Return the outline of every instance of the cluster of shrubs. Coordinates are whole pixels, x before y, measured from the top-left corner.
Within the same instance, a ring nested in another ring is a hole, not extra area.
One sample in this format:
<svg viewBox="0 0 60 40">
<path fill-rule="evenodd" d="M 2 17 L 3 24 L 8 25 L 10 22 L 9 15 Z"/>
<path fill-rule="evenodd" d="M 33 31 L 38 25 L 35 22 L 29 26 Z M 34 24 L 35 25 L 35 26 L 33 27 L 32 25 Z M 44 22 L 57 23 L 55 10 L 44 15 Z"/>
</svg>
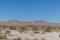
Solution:
<svg viewBox="0 0 60 40">
<path fill-rule="evenodd" d="M 49 32 L 53 30 L 56 31 L 56 30 L 60 30 L 60 27 L 51 25 L 45 25 L 41 26 L 31 25 L 19 26 L 20 27 L 16 26 L 12 26 L 0 25 L 0 29 L 4 28 L 2 29 L 4 29 L 17 30 L 27 31 L 28 30 L 36 31 L 40 31 L 41 30 L 42 31 Z"/>
</svg>

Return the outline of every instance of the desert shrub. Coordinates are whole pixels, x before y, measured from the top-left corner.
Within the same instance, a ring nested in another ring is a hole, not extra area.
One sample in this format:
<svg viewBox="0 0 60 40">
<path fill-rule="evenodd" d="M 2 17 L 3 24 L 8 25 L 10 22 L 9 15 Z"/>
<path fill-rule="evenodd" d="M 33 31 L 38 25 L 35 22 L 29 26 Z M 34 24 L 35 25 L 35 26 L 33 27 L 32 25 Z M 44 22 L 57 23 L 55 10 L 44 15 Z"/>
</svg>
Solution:
<svg viewBox="0 0 60 40">
<path fill-rule="evenodd" d="M 6 31 L 6 33 L 10 33 L 10 31 Z"/>
<path fill-rule="evenodd" d="M 20 28 L 23 32 L 27 30 L 27 27 L 20 27 Z"/>
<path fill-rule="evenodd" d="M 57 27 L 58 30 L 60 30 L 60 27 Z"/>
<path fill-rule="evenodd" d="M 10 26 L 8 27 L 12 30 L 16 30 L 17 27 L 15 26 Z"/>
<path fill-rule="evenodd" d="M 2 39 L 6 39 L 6 36 L 4 36 L 0 35 L 0 40 Z"/>
<path fill-rule="evenodd" d="M 51 32 L 51 27 L 49 26 L 47 26 L 44 31 L 47 32 Z"/>
<path fill-rule="evenodd" d="M 33 29 L 31 30 L 35 31 L 39 31 L 39 27 L 35 27 L 37 26 L 31 28 Z"/>
</svg>

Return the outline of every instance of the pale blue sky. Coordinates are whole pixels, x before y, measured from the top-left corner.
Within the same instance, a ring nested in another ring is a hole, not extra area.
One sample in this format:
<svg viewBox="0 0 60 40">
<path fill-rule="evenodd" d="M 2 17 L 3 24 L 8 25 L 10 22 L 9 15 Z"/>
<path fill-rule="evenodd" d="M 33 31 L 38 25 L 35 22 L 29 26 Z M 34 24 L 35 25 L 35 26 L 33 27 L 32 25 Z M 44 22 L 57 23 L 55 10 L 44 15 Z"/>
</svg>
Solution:
<svg viewBox="0 0 60 40">
<path fill-rule="evenodd" d="M 14 19 L 24 21 L 39 20 L 45 20 L 51 22 L 60 22 L 60 0 L 0 0 L 0 21 L 12 20 L 16 20 Z"/>
</svg>

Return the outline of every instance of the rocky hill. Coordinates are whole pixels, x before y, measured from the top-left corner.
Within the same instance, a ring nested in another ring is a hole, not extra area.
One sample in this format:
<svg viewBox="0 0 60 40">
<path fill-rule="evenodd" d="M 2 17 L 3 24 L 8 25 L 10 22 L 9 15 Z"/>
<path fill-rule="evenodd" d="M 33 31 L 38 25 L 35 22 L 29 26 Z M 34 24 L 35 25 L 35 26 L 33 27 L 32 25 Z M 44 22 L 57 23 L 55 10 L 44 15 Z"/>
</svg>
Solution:
<svg viewBox="0 0 60 40">
<path fill-rule="evenodd" d="M 19 26 L 30 25 L 37 25 L 35 26 L 44 25 L 49 25 L 60 26 L 60 23 L 54 23 L 41 20 L 33 21 L 25 21 L 27 22 L 23 21 L 13 20 L 9 20 L 11 21 L 0 22 L 0 25 L 4 25 L 11 26 Z"/>
</svg>

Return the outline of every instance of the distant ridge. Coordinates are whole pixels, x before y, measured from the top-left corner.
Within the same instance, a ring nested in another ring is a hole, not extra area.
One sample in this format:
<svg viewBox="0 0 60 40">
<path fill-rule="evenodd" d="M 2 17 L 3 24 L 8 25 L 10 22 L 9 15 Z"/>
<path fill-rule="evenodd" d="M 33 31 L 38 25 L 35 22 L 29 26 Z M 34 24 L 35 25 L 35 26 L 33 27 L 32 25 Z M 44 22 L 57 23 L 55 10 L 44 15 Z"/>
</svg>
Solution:
<svg viewBox="0 0 60 40">
<path fill-rule="evenodd" d="M 25 21 L 27 22 L 23 21 L 14 20 L 10 20 L 5 22 L 0 22 L 0 25 L 4 25 L 11 26 L 19 26 L 30 25 L 38 25 L 36 26 L 45 25 L 49 25 L 60 26 L 60 23 L 53 23 L 42 20 L 38 20 L 32 21 Z"/>
</svg>

